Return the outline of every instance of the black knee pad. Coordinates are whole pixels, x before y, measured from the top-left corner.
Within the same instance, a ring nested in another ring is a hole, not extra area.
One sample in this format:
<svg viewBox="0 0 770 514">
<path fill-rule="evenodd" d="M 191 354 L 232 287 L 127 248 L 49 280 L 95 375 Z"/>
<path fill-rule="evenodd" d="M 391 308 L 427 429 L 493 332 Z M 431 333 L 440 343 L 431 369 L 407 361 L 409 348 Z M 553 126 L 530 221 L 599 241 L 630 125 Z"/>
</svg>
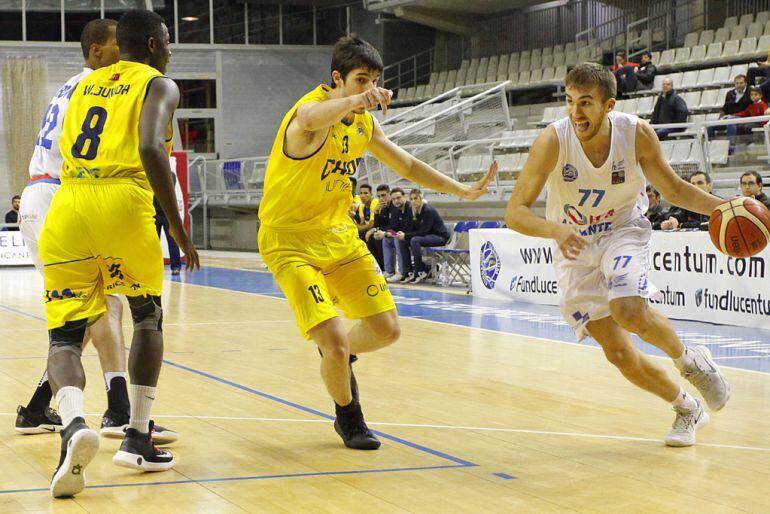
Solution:
<svg viewBox="0 0 770 514">
<path fill-rule="evenodd" d="M 134 330 L 149 330 L 162 331 L 162 317 L 161 299 L 157 296 L 145 296 L 141 297 L 127 297 L 131 311 L 134 326 Z"/>
<path fill-rule="evenodd" d="M 54 354 L 63 351 L 75 351 L 78 355 L 82 354 L 82 346 L 85 335 L 87 324 L 87 319 L 72 321 L 66 323 L 61 327 L 49 330 L 49 346 L 50 344 L 49 354 Z"/>
</svg>

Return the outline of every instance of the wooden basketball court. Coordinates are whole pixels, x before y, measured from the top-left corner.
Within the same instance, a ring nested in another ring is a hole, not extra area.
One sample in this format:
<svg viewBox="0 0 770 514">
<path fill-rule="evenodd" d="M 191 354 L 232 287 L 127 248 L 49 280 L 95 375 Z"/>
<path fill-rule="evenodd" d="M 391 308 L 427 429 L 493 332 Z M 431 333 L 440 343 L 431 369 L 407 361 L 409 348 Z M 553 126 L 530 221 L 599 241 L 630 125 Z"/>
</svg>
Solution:
<svg viewBox="0 0 770 514">
<path fill-rule="evenodd" d="M 40 278 L 32 268 L 0 269 L 0 512 L 549 512 L 568 511 L 591 512 L 770 512 L 770 375 L 731 367 L 725 371 L 732 385 L 732 400 L 699 434 L 699 444 L 691 448 L 667 448 L 661 442 L 675 415 L 666 404 L 628 384 L 596 348 L 456 324 L 457 314 L 436 310 L 437 316 L 412 315 L 407 301 L 402 309 L 402 340 L 386 350 L 361 356 L 355 365 L 366 419 L 384 442 L 379 452 L 361 452 L 345 449 L 332 427 L 333 406 L 320 380 L 316 350 L 299 335 L 287 304 L 263 271 L 253 259 L 206 258 L 207 270 L 194 280 L 202 285 L 168 280 L 164 291 L 166 354 L 153 418 L 180 433 L 180 440 L 171 447 L 179 462 L 172 472 L 144 475 L 114 466 L 110 460 L 120 441 L 102 439 L 101 451 L 88 470 L 89 488 L 72 500 L 51 500 L 47 488 L 59 457 L 59 435 L 20 436 L 14 433 L 15 407 L 27 401 L 46 364 L 47 345 Z M 97 357 L 90 346 L 82 358 L 87 372 L 86 405 L 89 425 L 97 428 L 107 401 Z M 247 281 L 262 284 L 260 293 L 241 291 Z M 130 317 L 124 316 L 126 336 L 130 334 Z M 393 288 L 398 296 L 415 288 Z M 767 334 L 757 330 L 756 338 L 767 341 Z"/>
</svg>

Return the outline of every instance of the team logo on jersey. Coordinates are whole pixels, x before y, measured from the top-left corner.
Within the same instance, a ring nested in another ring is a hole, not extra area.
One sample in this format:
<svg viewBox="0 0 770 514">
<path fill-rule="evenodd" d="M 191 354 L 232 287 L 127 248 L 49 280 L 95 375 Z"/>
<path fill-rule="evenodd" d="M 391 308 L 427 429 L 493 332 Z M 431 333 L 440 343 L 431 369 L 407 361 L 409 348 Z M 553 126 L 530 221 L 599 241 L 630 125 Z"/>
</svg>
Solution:
<svg viewBox="0 0 770 514">
<path fill-rule="evenodd" d="M 357 133 L 359 136 L 363 136 L 364 134 L 364 130 L 362 126 L 360 125 L 358 125 L 357 128 Z"/>
<path fill-rule="evenodd" d="M 482 245 L 480 252 L 480 273 L 483 285 L 488 289 L 493 289 L 500 272 L 501 264 L 498 254 L 490 240 Z"/>
<path fill-rule="evenodd" d="M 566 182 L 574 182 L 578 177 L 578 171 L 576 167 L 570 164 L 566 164 L 563 168 L 562 173 L 563 180 Z"/>
<path fill-rule="evenodd" d="M 114 81 L 116 81 L 120 79 L 120 73 L 114 73 L 109 79 L 109 80 Z"/>
<path fill-rule="evenodd" d="M 625 166 L 624 159 L 621 159 L 618 163 L 613 162 L 612 166 L 611 185 L 620 184 L 625 182 Z"/>
</svg>

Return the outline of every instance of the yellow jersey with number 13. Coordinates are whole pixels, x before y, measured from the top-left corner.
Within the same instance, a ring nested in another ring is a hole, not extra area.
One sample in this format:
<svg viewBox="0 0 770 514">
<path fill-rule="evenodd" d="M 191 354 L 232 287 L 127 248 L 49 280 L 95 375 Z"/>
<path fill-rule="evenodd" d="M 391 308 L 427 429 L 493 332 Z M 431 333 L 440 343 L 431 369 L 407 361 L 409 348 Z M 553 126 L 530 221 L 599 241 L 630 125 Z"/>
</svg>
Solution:
<svg viewBox="0 0 770 514">
<path fill-rule="evenodd" d="M 134 179 L 139 186 L 151 190 L 139 153 L 139 123 L 148 87 L 152 80 L 165 76 L 154 68 L 142 63 L 121 60 L 113 65 L 97 70 L 82 80 L 73 91 L 66 117 L 64 121 L 60 143 L 60 147 L 63 158 L 62 180 L 85 179 L 125 178 Z M 172 130 L 170 123 L 166 136 L 166 147 L 171 152 Z"/>
<path fill-rule="evenodd" d="M 339 122 L 329 128 L 327 137 L 315 153 L 305 158 L 293 158 L 286 154 L 285 139 L 288 126 L 300 105 L 310 102 L 324 102 L 331 87 L 320 85 L 299 100 L 285 116 L 279 128 L 270 156 L 266 172 L 264 195 L 259 207 L 259 215 L 262 226 L 277 231 L 298 231 L 319 228 L 330 228 L 341 225 L 353 225 L 349 213 L 352 201 L 350 176 L 354 175 L 360 166 L 365 149 L 372 137 L 373 123 L 370 113 L 355 114 L 352 123 Z"/>
</svg>

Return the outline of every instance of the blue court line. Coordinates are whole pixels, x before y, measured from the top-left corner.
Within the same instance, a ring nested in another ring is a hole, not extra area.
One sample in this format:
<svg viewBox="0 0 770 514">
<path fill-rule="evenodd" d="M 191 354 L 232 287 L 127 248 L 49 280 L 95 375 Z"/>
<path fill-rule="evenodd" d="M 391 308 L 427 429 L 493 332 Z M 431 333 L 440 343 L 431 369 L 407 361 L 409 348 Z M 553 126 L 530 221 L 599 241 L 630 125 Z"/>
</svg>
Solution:
<svg viewBox="0 0 770 514">
<path fill-rule="evenodd" d="M 230 477 L 180 480 L 153 482 L 114 484 L 103 484 L 87 486 L 86 489 L 99 489 L 131 487 L 192 484 L 215 483 L 258 480 L 284 478 L 297 478 L 321 476 L 339 476 L 365 474 L 416 471 L 447 469 L 466 467 L 462 465 L 437 465 L 435 466 L 391 468 L 359 470 L 295 473 Z M 50 488 L 31 488 L 29 489 L 0 490 L 0 494 L 28 493 L 37 492 L 49 492 Z"/>
<path fill-rule="evenodd" d="M 509 480 L 512 479 L 516 479 L 516 477 L 505 473 L 499 472 L 501 473 L 494 473 L 492 474 L 501 478 Z"/>
<path fill-rule="evenodd" d="M 336 417 L 312 408 L 301 405 L 278 397 L 208 373 L 164 359 L 165 364 L 211 379 L 249 393 L 284 405 L 331 421 Z M 427 447 L 380 431 L 373 430 L 372 432 L 384 438 L 404 445 L 420 451 L 455 463 L 464 467 L 478 466 L 474 463 Z"/>
</svg>

